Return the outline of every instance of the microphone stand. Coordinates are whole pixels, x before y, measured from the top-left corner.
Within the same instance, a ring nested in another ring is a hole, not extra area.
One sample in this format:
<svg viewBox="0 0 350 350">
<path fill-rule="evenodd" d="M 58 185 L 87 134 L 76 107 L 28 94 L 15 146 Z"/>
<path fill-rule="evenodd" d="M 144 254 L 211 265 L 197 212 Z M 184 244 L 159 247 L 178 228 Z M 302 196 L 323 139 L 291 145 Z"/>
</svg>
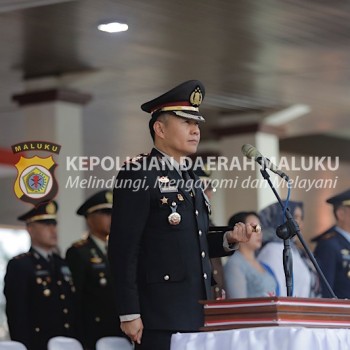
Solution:
<svg viewBox="0 0 350 350">
<path fill-rule="evenodd" d="M 337 298 L 337 297 L 328 282 L 318 264 L 316 260 L 304 240 L 299 227 L 290 212 L 288 208 L 286 209 L 285 214 L 287 221 L 283 224 L 278 227 L 276 231 L 278 237 L 284 240 L 283 263 L 286 280 L 287 296 L 292 296 L 292 279 L 293 275 L 292 258 L 290 243 L 291 238 L 297 235 L 304 249 L 314 266 L 329 292 L 333 298 Z M 270 179 L 270 176 L 267 172 L 265 167 L 260 170 L 261 174 L 268 183 L 275 195 L 282 209 L 285 209 L 281 199 L 273 185 Z"/>
</svg>

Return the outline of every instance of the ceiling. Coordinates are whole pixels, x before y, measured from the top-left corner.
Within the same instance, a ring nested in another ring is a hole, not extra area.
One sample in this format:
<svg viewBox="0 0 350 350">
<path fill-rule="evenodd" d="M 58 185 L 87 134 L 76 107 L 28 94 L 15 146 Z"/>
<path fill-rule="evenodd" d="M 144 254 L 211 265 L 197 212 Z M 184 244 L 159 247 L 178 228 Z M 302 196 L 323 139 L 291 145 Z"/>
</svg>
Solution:
<svg viewBox="0 0 350 350">
<path fill-rule="evenodd" d="M 206 85 L 207 94 L 202 108 L 207 120 L 202 133 L 204 139 L 214 139 L 217 125 L 237 124 L 250 120 L 267 120 L 268 116 L 300 107 L 303 111 L 277 123 L 284 130 L 281 147 L 289 151 L 303 139 L 303 149 L 312 154 L 319 143 L 323 144 L 323 136 L 329 142 L 340 140 L 334 143 L 333 153 L 344 150 L 344 144 L 349 147 L 350 130 L 348 122 L 350 83 L 350 2 L 342 0 L 324 1 L 318 0 L 260 0 L 173 0 L 1 0 L 0 5 L 0 72 L 2 79 L 2 88 L 0 92 L 0 146 L 9 147 L 15 134 L 21 135 L 17 107 L 11 99 L 12 95 L 23 90 L 25 81 L 53 76 L 61 86 L 78 89 L 93 94 L 93 101 L 86 110 L 84 129 L 85 144 L 89 152 L 94 152 L 98 140 L 105 147 L 112 147 L 111 140 L 101 140 L 106 123 L 112 125 L 115 119 L 132 115 L 141 120 L 140 104 L 187 79 L 200 79 Z M 129 32 L 115 34 L 106 34 L 96 30 L 96 24 L 109 19 L 115 19 L 129 24 Z"/>
</svg>

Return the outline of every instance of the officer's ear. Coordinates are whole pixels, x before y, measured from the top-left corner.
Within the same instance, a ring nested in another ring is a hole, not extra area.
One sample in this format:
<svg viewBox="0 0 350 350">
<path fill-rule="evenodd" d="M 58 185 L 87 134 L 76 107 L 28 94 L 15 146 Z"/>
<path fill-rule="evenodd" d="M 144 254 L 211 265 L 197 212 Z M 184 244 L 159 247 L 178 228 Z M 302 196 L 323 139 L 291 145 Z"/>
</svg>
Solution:
<svg viewBox="0 0 350 350">
<path fill-rule="evenodd" d="M 168 115 L 164 113 L 164 114 L 159 115 L 159 116 L 155 122 L 154 121 L 153 129 L 155 133 L 159 138 L 164 139 L 165 137 L 165 131 L 168 121 Z"/>
<path fill-rule="evenodd" d="M 26 224 L 26 228 L 30 236 L 33 234 L 35 225 L 34 226 L 34 222 L 32 223 L 30 223 Z"/>
<path fill-rule="evenodd" d="M 346 207 L 344 206 L 340 206 L 336 209 L 335 214 L 338 221 L 344 221 L 347 214 L 346 211 Z"/>
<path fill-rule="evenodd" d="M 154 123 L 153 128 L 155 135 L 162 139 L 164 138 L 164 131 L 165 127 L 164 123 L 160 120 L 158 120 Z"/>
</svg>

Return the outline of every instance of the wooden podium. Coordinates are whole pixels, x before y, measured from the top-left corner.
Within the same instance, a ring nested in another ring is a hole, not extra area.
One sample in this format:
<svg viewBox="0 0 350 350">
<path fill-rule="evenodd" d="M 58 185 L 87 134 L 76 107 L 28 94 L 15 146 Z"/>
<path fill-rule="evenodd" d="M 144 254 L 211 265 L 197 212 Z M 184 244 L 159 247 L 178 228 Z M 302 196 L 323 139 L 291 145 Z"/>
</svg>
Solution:
<svg viewBox="0 0 350 350">
<path fill-rule="evenodd" d="M 210 301 L 208 300 L 199 302 L 204 305 L 205 323 L 200 331 L 211 331 L 242 328 L 269 326 L 298 326 L 311 327 L 334 328 L 350 328 L 350 300 L 311 298 L 279 297 L 264 297 L 260 298 L 231 299 Z"/>
</svg>

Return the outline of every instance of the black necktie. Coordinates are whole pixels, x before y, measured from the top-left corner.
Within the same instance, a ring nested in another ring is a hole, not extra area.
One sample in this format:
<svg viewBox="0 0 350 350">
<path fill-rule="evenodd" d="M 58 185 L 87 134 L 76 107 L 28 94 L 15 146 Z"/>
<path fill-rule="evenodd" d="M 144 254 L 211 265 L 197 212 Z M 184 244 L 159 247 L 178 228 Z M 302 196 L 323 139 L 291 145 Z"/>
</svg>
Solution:
<svg viewBox="0 0 350 350">
<path fill-rule="evenodd" d="M 50 269 L 52 272 L 53 274 L 55 271 L 55 267 L 54 258 L 52 254 L 49 254 L 47 258 L 48 258 L 48 262 L 49 262 Z"/>
<path fill-rule="evenodd" d="M 193 194 L 193 181 L 194 181 L 191 177 L 188 171 L 184 170 L 182 172 L 182 176 L 184 180 L 184 186 L 186 191 Z"/>
</svg>

